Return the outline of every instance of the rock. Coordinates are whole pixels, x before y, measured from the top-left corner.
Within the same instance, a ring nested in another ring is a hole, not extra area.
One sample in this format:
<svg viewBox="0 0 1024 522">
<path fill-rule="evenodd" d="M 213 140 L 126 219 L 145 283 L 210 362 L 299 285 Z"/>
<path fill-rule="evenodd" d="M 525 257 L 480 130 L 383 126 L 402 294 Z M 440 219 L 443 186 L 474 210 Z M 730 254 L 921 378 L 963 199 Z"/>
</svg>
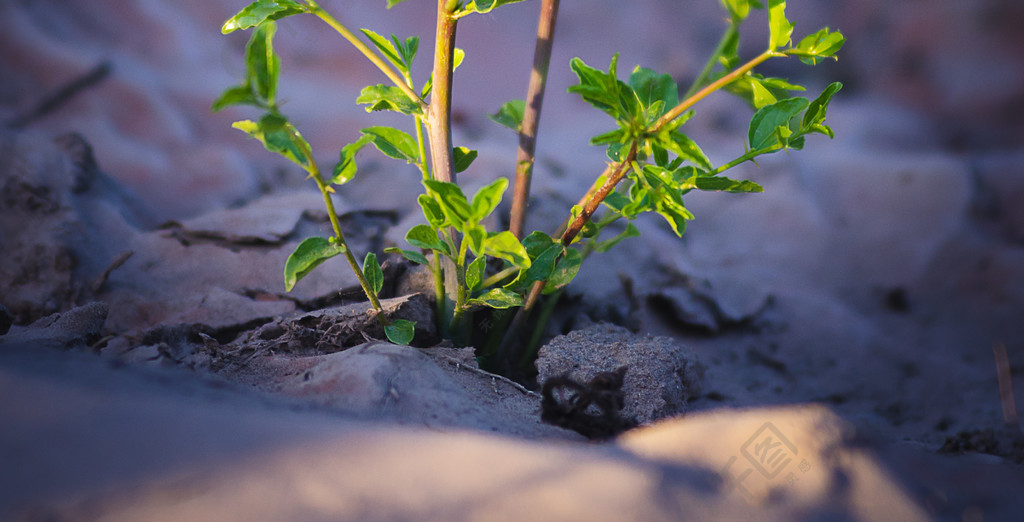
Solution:
<svg viewBox="0 0 1024 522">
<path fill-rule="evenodd" d="M 220 372 L 222 376 L 328 409 L 363 418 L 387 420 L 407 425 L 424 426 L 434 429 L 467 429 L 489 433 L 511 434 L 527 438 L 558 438 L 576 440 L 579 435 L 541 423 L 538 414 L 539 396 L 505 379 L 478 370 L 472 358 L 448 349 L 420 349 L 377 341 L 372 341 L 336 353 L 303 357 L 280 355 L 253 358 L 244 367 L 230 367 Z"/>
<path fill-rule="evenodd" d="M 73 134 L 53 138 L 41 133 L 13 133 L 0 131 L 0 252 L 0 298 L 19 324 L 27 324 L 43 316 L 65 310 L 93 297 L 90 283 L 105 270 L 118 255 L 128 250 L 127 245 L 138 231 L 135 227 L 149 222 L 147 215 L 131 194 L 97 168 L 88 143 L 81 136 Z"/>
<path fill-rule="evenodd" d="M 875 518 L 868 513 L 881 513 L 878 506 L 885 506 L 885 518 L 904 520 L 929 520 L 928 514 L 902 492 L 900 477 L 892 475 L 889 469 L 874 458 L 872 445 L 863 440 L 855 442 L 853 426 L 821 405 L 735 410 L 724 409 L 665 421 L 626 433 L 617 440 L 618 446 L 661 465 L 694 466 L 716 471 L 722 477 L 721 494 L 751 506 L 778 507 L 809 513 L 826 507 L 839 496 L 847 500 L 846 508 L 866 519 Z"/>
<path fill-rule="evenodd" d="M 638 335 L 618 326 L 599 324 L 554 338 L 540 349 L 537 361 L 538 381 L 542 383 L 554 377 L 566 375 L 580 382 L 590 382 L 598 373 L 613 372 L 623 366 L 627 367 L 622 388 L 625 398 L 622 415 L 642 424 L 685 412 L 688 401 L 699 393 L 702 379 L 702 367 L 693 354 L 669 338 Z"/>
<path fill-rule="evenodd" d="M 188 220 L 182 221 L 179 226 L 186 237 L 216 239 L 238 244 L 253 243 L 278 243 L 295 230 L 304 213 L 310 210 L 321 211 L 325 204 L 316 190 L 304 190 L 267 195 L 241 208 L 216 210 Z"/>
<path fill-rule="evenodd" d="M 108 311 L 108 304 L 100 302 L 94 302 L 65 312 L 54 314 L 39 320 L 26 327 L 17 329 L 0 338 L 0 346 L 31 345 L 51 348 L 66 349 L 83 347 L 99 339 Z"/>
<path fill-rule="evenodd" d="M 654 301 L 650 306 L 672 315 L 679 324 L 712 332 L 717 332 L 732 327 L 748 324 L 757 319 L 772 301 L 771 295 L 759 285 L 727 277 L 717 277 L 700 284 L 689 282 L 684 286 L 673 286 L 663 287 L 650 295 Z M 664 306 L 658 306 L 660 301 L 664 301 Z"/>
</svg>

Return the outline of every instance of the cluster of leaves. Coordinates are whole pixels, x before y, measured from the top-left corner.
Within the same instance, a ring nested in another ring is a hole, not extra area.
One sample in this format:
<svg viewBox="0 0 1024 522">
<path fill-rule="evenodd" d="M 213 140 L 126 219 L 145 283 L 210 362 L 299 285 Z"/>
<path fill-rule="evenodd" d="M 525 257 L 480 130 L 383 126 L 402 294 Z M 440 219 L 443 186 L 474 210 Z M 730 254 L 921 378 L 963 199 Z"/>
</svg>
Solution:
<svg viewBox="0 0 1024 522">
<path fill-rule="evenodd" d="M 361 267 L 355 261 L 336 222 L 329 194 L 357 174 L 356 154 L 370 144 L 389 157 L 414 165 L 422 172 L 424 191 L 417 199 L 427 223 L 410 228 L 405 239 L 413 249 L 391 248 L 386 250 L 434 270 L 440 303 L 445 270 L 453 270 L 457 292 L 449 319 L 439 318 L 449 332 L 458 328 L 465 314 L 479 307 L 502 309 L 523 306 L 528 292 L 552 293 L 570 283 L 584 258 L 592 252 L 603 252 L 640 233 L 632 221 L 645 212 L 658 213 L 680 237 L 692 217 L 682 198 L 692 190 L 744 193 L 764 190 L 755 182 L 724 177 L 724 171 L 764 154 L 804 147 L 807 134 L 834 135 L 825 122 L 828 105 L 842 85 L 834 82 L 813 100 L 789 95 L 805 88 L 780 78 L 768 78 L 753 72 L 754 67 L 770 58 L 793 56 L 810 65 L 835 56 L 844 43 L 843 35 L 825 28 L 793 43 L 793 24 L 785 17 L 785 0 L 767 1 L 770 35 L 766 51 L 745 63 L 739 58 L 739 28 L 753 10 L 765 7 L 757 0 L 721 0 L 731 18 L 727 30 L 707 65 L 683 98 L 671 76 L 637 66 L 625 81 L 618 79 L 616 54 L 605 71 L 574 58 L 569 65 L 580 81 L 568 90 L 615 120 L 615 128 L 591 138 L 591 144 L 604 147 L 610 166 L 596 179 L 585 203 L 571 209 L 569 225 L 555 237 L 536 230 L 521 240 L 508 231 L 488 231 L 483 225 L 498 206 L 509 182 L 500 177 L 468 198 L 457 184 L 439 181 L 430 173 L 423 133 L 434 73 L 417 90 L 410 73 L 419 45 L 419 38 L 385 37 L 368 29 L 361 30 L 370 48 L 310 0 L 257 0 L 225 23 L 222 31 L 254 29 L 246 51 L 246 82 L 228 89 L 212 106 L 215 111 L 234 105 L 250 105 L 265 110 L 261 119 L 239 121 L 233 125 L 303 168 L 322 190 L 335 230 L 333 238 L 306 238 L 289 258 L 285 268 L 285 283 L 288 290 L 323 261 L 340 254 L 346 255 L 372 304 L 383 283 L 375 253 L 367 254 Z M 338 30 L 391 78 L 392 83 L 365 87 L 356 101 L 369 111 L 392 110 L 413 117 L 415 136 L 399 129 L 379 126 L 363 128 L 357 140 L 344 146 L 328 179 L 322 176 L 308 144 L 274 102 L 281 63 L 272 46 L 276 20 L 300 13 L 316 14 Z M 693 114 L 692 104 L 720 88 L 738 95 L 754 107 L 743 154 L 716 167 L 698 144 L 681 130 Z M 450 0 L 442 6 L 452 20 L 474 13 L 483 13 L 520 0 L 462 1 Z M 503 105 L 491 119 L 520 133 L 526 106 L 516 99 Z M 386 326 L 391 340 L 408 343 L 412 336 L 412 323 L 397 321 Z M 453 151 L 455 173 L 470 167 L 477 152 L 458 146 Z M 627 224 L 615 237 L 600 239 L 606 226 L 625 217 Z M 452 70 L 458 67 L 465 53 L 455 48 Z M 603 203 L 604 214 L 594 217 L 595 209 Z M 389 8 L 405 0 L 387 0 Z"/>
</svg>

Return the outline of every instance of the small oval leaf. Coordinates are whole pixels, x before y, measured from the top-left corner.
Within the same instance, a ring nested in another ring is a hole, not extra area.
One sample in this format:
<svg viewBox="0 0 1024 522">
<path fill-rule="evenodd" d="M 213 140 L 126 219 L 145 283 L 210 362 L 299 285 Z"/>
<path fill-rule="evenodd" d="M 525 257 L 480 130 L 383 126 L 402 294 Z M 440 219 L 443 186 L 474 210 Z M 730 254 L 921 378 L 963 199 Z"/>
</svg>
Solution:
<svg viewBox="0 0 1024 522">
<path fill-rule="evenodd" d="M 363 275 L 375 295 L 380 293 L 383 286 L 383 273 L 378 261 L 375 253 L 370 252 L 366 254 L 363 265 Z"/>
<path fill-rule="evenodd" d="M 385 326 L 385 334 L 389 341 L 395 344 L 402 345 L 409 345 L 413 339 L 415 332 L 415 322 L 403 319 L 395 319 L 389 325 Z"/>
<path fill-rule="evenodd" d="M 321 237 L 310 237 L 301 242 L 287 259 L 285 264 L 284 275 L 286 291 L 290 291 L 295 285 L 299 281 L 325 260 L 345 252 L 345 247 Z"/>
<path fill-rule="evenodd" d="M 257 0 L 226 21 L 222 26 L 221 30 L 224 35 L 237 30 L 247 29 L 258 25 L 268 20 L 277 20 L 295 14 L 306 12 L 306 7 L 293 0 Z"/>
</svg>

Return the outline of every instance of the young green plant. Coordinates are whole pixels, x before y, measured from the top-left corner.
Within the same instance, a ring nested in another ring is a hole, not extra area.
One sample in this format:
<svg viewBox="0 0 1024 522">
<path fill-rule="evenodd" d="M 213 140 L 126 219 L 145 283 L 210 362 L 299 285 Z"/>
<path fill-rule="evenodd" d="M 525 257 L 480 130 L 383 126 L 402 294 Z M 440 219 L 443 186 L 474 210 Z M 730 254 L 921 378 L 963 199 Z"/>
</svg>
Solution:
<svg viewBox="0 0 1024 522">
<path fill-rule="evenodd" d="M 502 177 L 481 188 L 470 200 L 456 182 L 456 175 L 470 166 L 477 152 L 451 144 L 451 81 L 464 53 L 453 45 L 457 20 L 521 0 L 438 1 L 433 70 L 419 89 L 409 73 L 418 48 L 418 38 L 385 37 L 363 28 L 365 42 L 312 0 L 257 0 L 226 23 L 223 30 L 255 29 L 246 57 L 250 68 L 246 83 L 226 91 L 213 108 L 239 104 L 256 105 L 268 112 L 260 121 L 235 124 L 305 169 L 324 195 L 336 236 L 311 243 L 290 273 L 296 281 L 326 258 L 345 252 L 372 304 L 379 289 L 375 257 L 368 256 L 361 270 L 346 247 L 329 198 L 332 186 L 346 183 L 356 174 L 356 153 L 370 143 L 387 156 L 413 164 L 420 173 L 425 192 L 417 198 L 426 223 L 409 229 L 405 239 L 414 249 L 386 249 L 433 270 L 440 327 L 447 336 L 466 341 L 469 313 L 476 308 L 519 308 L 501 344 L 477 351 L 482 360 L 506 371 L 531 359 L 535 341 L 524 347 L 517 336 L 540 296 L 560 291 L 573 279 L 585 257 L 594 252 L 604 252 L 640 232 L 632 221 L 648 211 L 660 215 L 678 236 L 692 217 L 682 200 L 689 191 L 760 192 L 759 184 L 722 176 L 725 171 L 765 154 L 804 147 L 807 134 L 834 135 L 824 122 L 829 102 L 842 85 L 834 82 L 813 100 L 788 95 L 805 88 L 782 79 L 761 77 L 753 69 L 771 58 L 795 57 L 811 65 L 835 56 L 845 41 L 841 33 L 824 28 L 794 43 L 783 0 L 768 0 L 769 41 L 765 52 L 743 62 L 738 54 L 740 26 L 763 3 L 753 0 L 721 0 L 729 15 L 729 25 L 710 59 L 682 98 L 671 76 L 637 66 L 625 81 L 618 80 L 616 54 L 605 72 L 576 58 L 569 63 L 580 82 L 568 90 L 615 119 L 616 127 L 591 139 L 592 144 L 605 147 L 608 164 L 553 236 L 537 230 L 522 237 L 522 216 L 527 202 L 536 132 L 558 1 L 544 0 L 528 103 L 518 100 L 507 103 L 491 118 L 521 134 L 511 231 L 488 231 L 484 224 L 499 204 L 509 182 Z M 308 145 L 272 102 L 279 65 L 270 43 L 275 20 L 305 12 L 325 21 L 384 73 L 391 83 L 366 86 L 356 100 L 369 111 L 388 110 L 412 116 L 413 135 L 391 127 L 367 127 L 356 141 L 343 147 L 330 179 L 321 178 Z M 742 155 L 716 167 L 695 141 L 681 131 L 697 102 L 722 88 L 744 98 L 754 107 Z M 623 218 L 627 223 L 614 237 L 600 238 L 606 228 Z M 404 0 L 388 0 L 389 8 Z"/>
</svg>

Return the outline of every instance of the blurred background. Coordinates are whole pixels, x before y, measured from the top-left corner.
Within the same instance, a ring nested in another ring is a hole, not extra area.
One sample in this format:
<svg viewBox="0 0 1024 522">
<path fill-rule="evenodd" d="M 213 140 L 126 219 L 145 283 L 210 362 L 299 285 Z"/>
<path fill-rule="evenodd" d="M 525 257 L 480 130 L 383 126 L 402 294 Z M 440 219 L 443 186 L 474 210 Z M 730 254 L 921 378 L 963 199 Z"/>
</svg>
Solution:
<svg viewBox="0 0 1024 522">
<path fill-rule="evenodd" d="M 249 201 L 284 184 L 302 183 L 301 175 L 231 126 L 233 120 L 258 117 L 255 109 L 235 108 L 213 115 L 208 107 L 220 92 L 243 78 L 246 32 L 220 35 L 221 23 L 247 4 L 243 0 L 1 0 L 0 11 L 0 123 L 52 133 L 80 132 L 92 145 L 101 168 L 128 186 L 162 219 L 180 219 Z M 809 84 L 811 98 L 832 80 L 846 84 L 829 113 L 838 136 L 832 147 L 946 152 L 957 155 L 1020 155 L 1024 133 L 1024 4 L 1014 0 L 864 0 L 856 2 L 793 0 L 787 8 L 798 38 L 825 25 L 842 31 L 848 39 L 840 60 L 809 68 L 794 60 L 773 60 L 758 70 Z M 673 75 L 684 91 L 725 28 L 720 2 L 664 0 L 563 0 L 558 24 L 548 92 L 541 121 L 538 176 L 571 174 L 590 177 L 602 167 L 603 152 L 587 144 L 588 137 L 608 129 L 611 121 L 564 91 L 576 81 L 567 64 L 574 55 L 595 66 L 606 67 L 613 53 L 620 52 L 620 77 L 637 64 Z M 468 53 L 454 83 L 456 143 L 481 150 L 481 159 L 464 177 L 470 184 L 512 174 L 516 137 L 485 118 L 507 100 L 524 97 L 531 63 L 539 1 L 530 0 L 460 21 L 456 43 Z M 388 114 L 367 114 L 353 102 L 362 87 L 385 79 L 332 30 L 314 17 L 298 16 L 282 21 L 276 44 L 282 56 L 281 95 L 284 110 L 313 145 L 322 162 L 332 165 L 341 146 L 357 138 L 360 127 L 407 123 Z M 321 5 L 352 28 L 367 27 L 385 35 L 422 36 L 418 83 L 428 74 L 435 2 L 410 0 L 386 11 L 383 0 L 322 0 Z M 730 157 L 740 147 L 750 109 L 719 93 L 700 105 L 690 133 L 716 160 Z M 752 56 L 761 51 L 767 38 L 763 12 L 746 22 L 741 55 Z M 82 80 L 95 82 L 57 106 L 40 107 L 68 84 Z M 367 151 L 364 170 L 373 173 L 377 153 Z"/>
</svg>

